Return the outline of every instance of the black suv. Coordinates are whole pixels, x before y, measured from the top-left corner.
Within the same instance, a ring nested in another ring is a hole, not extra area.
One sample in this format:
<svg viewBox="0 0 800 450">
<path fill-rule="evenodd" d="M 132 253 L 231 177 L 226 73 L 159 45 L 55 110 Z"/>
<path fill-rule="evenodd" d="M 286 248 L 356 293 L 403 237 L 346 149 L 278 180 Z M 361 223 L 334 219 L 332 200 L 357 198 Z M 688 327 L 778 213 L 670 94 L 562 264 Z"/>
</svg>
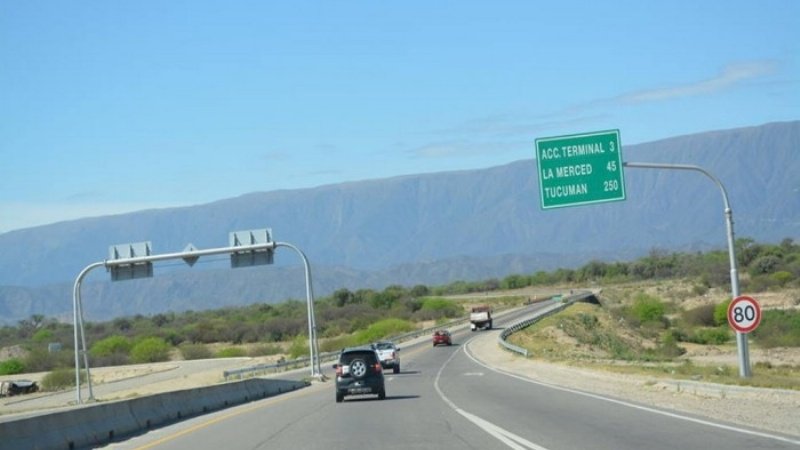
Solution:
<svg viewBox="0 0 800 450">
<path fill-rule="evenodd" d="M 338 363 L 333 366 L 336 372 L 336 402 L 342 402 L 346 395 L 377 394 L 379 399 L 383 400 L 386 396 L 384 378 L 380 360 L 375 350 L 369 347 L 344 348 L 340 354 Z"/>
</svg>

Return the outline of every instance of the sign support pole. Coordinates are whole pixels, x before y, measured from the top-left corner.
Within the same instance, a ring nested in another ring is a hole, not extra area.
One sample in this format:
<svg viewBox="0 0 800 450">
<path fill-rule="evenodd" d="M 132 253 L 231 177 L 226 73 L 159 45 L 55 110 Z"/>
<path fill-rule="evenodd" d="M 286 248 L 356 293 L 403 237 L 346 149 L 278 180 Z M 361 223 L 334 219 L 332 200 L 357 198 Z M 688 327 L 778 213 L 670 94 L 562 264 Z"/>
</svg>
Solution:
<svg viewBox="0 0 800 450">
<path fill-rule="evenodd" d="M 732 212 L 729 202 L 727 193 L 720 180 L 710 173 L 698 166 L 688 165 L 649 163 L 625 162 L 622 166 L 636 168 L 649 168 L 683 170 L 688 170 L 697 171 L 705 175 L 713 181 L 719 188 L 723 197 L 727 231 L 727 238 L 730 266 L 730 273 L 732 298 L 739 298 L 739 283 L 735 252 L 733 223 Z M 748 343 L 746 333 L 742 333 L 737 330 L 736 335 L 740 378 L 748 378 L 752 377 L 749 356 Z"/>
<path fill-rule="evenodd" d="M 86 370 L 90 401 L 94 401 L 83 321 L 83 312 L 81 296 L 81 289 L 82 281 L 90 271 L 96 268 L 105 266 L 108 270 L 120 266 L 132 266 L 138 264 L 177 259 L 182 259 L 191 265 L 200 257 L 210 255 L 243 253 L 267 250 L 271 251 L 280 246 L 291 248 L 299 254 L 304 263 L 309 327 L 309 344 L 311 371 L 311 377 L 318 378 L 323 378 L 320 366 L 314 309 L 314 303 L 311 279 L 310 266 L 305 254 L 292 244 L 284 242 L 268 242 L 262 243 L 201 250 L 195 249 L 190 244 L 187 251 L 157 255 L 149 255 L 96 262 L 89 265 L 80 272 L 73 286 L 73 311 L 76 393 L 76 404 L 82 404 L 80 374 L 80 355 L 83 354 L 84 364 Z M 79 341 L 82 345 L 82 351 L 79 347 Z"/>
</svg>

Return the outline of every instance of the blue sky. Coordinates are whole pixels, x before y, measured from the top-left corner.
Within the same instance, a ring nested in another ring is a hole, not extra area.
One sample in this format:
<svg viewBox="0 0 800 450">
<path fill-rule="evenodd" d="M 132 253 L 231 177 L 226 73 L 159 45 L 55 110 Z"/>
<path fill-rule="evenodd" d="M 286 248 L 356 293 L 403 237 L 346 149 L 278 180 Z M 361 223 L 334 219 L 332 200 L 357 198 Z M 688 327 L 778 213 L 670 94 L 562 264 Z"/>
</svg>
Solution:
<svg viewBox="0 0 800 450">
<path fill-rule="evenodd" d="M 154 208 L 200 204 L 256 191 L 304 188 L 334 183 L 411 174 L 491 167 L 534 156 L 534 140 L 541 137 L 620 128 L 623 146 L 685 134 L 800 119 L 800 1 L 616 1 L 594 2 L 495 1 L 318 2 L 98 1 L 68 2 L 11 0 L 0 7 L 0 232 L 77 218 Z"/>
</svg>

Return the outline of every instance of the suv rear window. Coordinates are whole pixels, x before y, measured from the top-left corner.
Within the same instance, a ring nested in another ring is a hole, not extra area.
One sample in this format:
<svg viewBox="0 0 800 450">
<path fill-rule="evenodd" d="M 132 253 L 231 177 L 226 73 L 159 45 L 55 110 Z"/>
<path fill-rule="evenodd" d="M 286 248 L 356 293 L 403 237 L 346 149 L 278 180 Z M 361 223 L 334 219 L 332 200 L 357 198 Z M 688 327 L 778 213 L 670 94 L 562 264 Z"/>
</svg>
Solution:
<svg viewBox="0 0 800 450">
<path fill-rule="evenodd" d="M 390 343 L 378 343 L 377 345 L 376 343 L 376 348 L 380 350 L 386 350 L 393 349 L 393 345 Z"/>
<path fill-rule="evenodd" d="M 376 364 L 377 362 L 376 356 L 374 352 L 365 350 L 366 351 L 352 351 L 344 353 L 340 356 L 340 363 L 344 365 L 348 365 L 355 359 L 363 359 L 368 364 Z"/>
</svg>

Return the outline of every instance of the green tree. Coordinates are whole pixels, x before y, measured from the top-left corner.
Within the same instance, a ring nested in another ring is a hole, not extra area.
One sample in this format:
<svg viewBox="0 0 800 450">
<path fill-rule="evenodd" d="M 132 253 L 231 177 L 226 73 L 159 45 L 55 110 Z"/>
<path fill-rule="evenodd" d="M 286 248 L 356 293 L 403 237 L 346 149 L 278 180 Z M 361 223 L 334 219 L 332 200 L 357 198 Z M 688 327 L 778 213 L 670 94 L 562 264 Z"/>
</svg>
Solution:
<svg viewBox="0 0 800 450">
<path fill-rule="evenodd" d="M 168 360 L 171 347 L 162 338 L 156 337 L 148 337 L 141 340 L 133 346 L 130 352 L 131 358 L 135 363 L 159 362 Z"/>
<path fill-rule="evenodd" d="M 23 363 L 17 359 L 14 358 L 1 362 L 0 363 L 0 375 L 13 375 L 25 372 L 25 367 Z"/>
<path fill-rule="evenodd" d="M 132 345 L 128 338 L 118 335 L 114 335 L 96 342 L 90 349 L 90 355 L 96 358 L 102 358 L 109 357 L 113 355 L 128 355 L 132 348 Z"/>
</svg>

